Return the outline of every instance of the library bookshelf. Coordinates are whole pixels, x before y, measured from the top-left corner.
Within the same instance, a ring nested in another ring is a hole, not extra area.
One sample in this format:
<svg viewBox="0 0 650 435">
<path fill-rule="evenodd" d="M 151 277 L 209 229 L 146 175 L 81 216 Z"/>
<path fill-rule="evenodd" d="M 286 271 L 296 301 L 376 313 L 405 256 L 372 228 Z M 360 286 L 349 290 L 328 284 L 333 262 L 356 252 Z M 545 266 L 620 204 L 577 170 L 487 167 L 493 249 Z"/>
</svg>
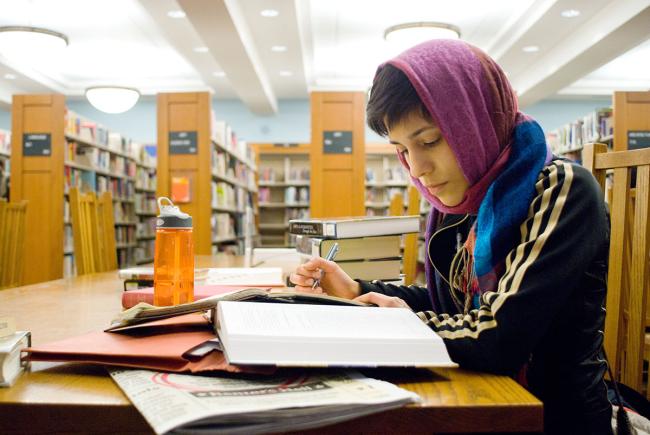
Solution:
<svg viewBox="0 0 650 435">
<path fill-rule="evenodd" d="M 289 219 L 310 218 L 310 145 L 295 143 L 258 143 L 253 145 L 257 159 L 258 173 L 258 207 L 259 211 L 257 225 L 259 229 L 261 247 L 295 247 L 295 238 L 287 232 Z"/>
<path fill-rule="evenodd" d="M 155 243 L 156 217 L 158 213 L 158 208 L 156 200 L 157 173 L 156 164 L 156 145 L 140 146 L 136 153 L 135 202 L 135 215 L 137 219 L 136 235 L 137 245 L 135 252 L 135 263 L 139 265 L 153 262 Z"/>
<path fill-rule="evenodd" d="M 366 216 L 387 216 L 392 198 L 399 193 L 405 201 L 404 206 L 404 211 L 408 207 L 407 200 L 408 196 L 407 189 L 410 183 L 407 172 L 401 165 L 397 156 L 393 145 L 382 143 L 367 143 L 366 148 L 365 204 Z"/>
<path fill-rule="evenodd" d="M 223 251 L 242 254 L 247 233 L 252 238 L 256 236 L 256 231 L 246 215 L 258 213 L 255 209 L 257 191 L 255 159 L 251 148 L 246 142 L 239 140 L 227 123 L 216 120 L 211 107 L 210 94 L 206 92 L 187 93 L 160 93 L 157 98 L 158 154 L 157 195 L 170 197 L 183 211 L 192 215 L 195 254 L 208 255 Z"/>
<path fill-rule="evenodd" d="M 599 142 L 606 144 L 610 150 L 617 151 L 646 147 L 650 146 L 650 91 L 636 92 L 615 91 L 613 95 L 613 107 L 597 109 L 581 118 L 547 134 L 547 139 L 555 155 L 565 156 L 578 162 L 582 162 L 582 151 L 585 143 Z"/>
<path fill-rule="evenodd" d="M 26 221 L 26 258 L 40 258 L 39 267 L 25 268 L 23 282 L 27 284 L 60 278 L 75 273 L 70 211 L 67 194 L 70 187 L 79 187 L 81 191 L 111 192 L 113 197 L 116 240 L 119 267 L 126 267 L 134 264 L 136 218 L 134 213 L 136 160 L 132 153 L 132 142 L 112 131 L 65 108 L 65 96 L 56 94 L 40 95 L 14 95 L 12 106 L 12 144 L 11 193 L 12 201 L 29 200 Z"/>
</svg>

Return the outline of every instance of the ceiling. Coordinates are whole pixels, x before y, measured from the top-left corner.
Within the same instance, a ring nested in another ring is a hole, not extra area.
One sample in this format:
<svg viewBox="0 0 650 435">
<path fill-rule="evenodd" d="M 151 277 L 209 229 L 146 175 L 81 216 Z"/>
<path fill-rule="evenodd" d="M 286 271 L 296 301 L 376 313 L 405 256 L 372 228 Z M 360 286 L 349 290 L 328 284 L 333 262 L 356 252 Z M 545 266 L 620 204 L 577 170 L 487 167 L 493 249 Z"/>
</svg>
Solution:
<svg viewBox="0 0 650 435">
<path fill-rule="evenodd" d="M 367 90 L 377 65 L 396 53 L 383 39 L 383 32 L 389 26 L 405 22 L 426 21 L 448 22 L 461 27 L 462 39 L 485 50 L 502 65 L 525 106 L 549 97 L 604 96 L 615 90 L 650 90 L 650 0 L 434 0 L 93 0 L 0 0 L 0 26 L 17 25 L 44 27 L 68 35 L 69 46 L 55 55 L 0 55 L 0 104 L 10 104 L 12 94 L 58 92 L 74 97 L 83 95 L 85 87 L 108 84 L 135 87 L 148 96 L 159 92 L 209 90 L 218 98 L 239 98 L 254 114 L 269 115 L 276 113 L 279 99 L 307 98 L 311 90 Z M 562 17 L 562 11 L 577 10 L 581 13 L 573 18 Z M 263 10 L 276 10 L 276 17 L 262 16 Z M 524 52 L 523 47 L 538 46 L 535 52 Z M 169 17 L 171 10 L 184 17 Z"/>
</svg>

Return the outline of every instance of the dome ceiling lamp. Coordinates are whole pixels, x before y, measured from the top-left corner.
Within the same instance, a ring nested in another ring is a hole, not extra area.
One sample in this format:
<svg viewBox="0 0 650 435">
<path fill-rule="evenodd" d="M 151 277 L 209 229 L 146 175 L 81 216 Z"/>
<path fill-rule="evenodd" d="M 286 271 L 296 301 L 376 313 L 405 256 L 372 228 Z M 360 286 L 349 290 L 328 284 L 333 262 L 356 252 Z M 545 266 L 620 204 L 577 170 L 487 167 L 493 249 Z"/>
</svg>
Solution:
<svg viewBox="0 0 650 435">
<path fill-rule="evenodd" d="M 399 47 L 400 51 L 431 39 L 459 39 L 461 35 L 460 28 L 452 24 L 440 22 L 409 22 L 388 27 L 384 33 L 384 39 L 392 45 Z"/>
<path fill-rule="evenodd" d="M 92 106 L 105 113 L 116 114 L 125 112 L 131 109 L 137 102 L 140 96 L 140 92 L 134 88 L 115 86 L 96 86 L 87 88 L 85 92 L 85 96 Z"/>
<path fill-rule="evenodd" d="M 28 26 L 0 26 L 0 53 L 8 57 L 29 56 L 37 55 L 41 54 L 46 55 L 50 55 L 68 46 L 69 42 L 68 38 L 65 34 L 51 30 L 43 28 Z"/>
</svg>

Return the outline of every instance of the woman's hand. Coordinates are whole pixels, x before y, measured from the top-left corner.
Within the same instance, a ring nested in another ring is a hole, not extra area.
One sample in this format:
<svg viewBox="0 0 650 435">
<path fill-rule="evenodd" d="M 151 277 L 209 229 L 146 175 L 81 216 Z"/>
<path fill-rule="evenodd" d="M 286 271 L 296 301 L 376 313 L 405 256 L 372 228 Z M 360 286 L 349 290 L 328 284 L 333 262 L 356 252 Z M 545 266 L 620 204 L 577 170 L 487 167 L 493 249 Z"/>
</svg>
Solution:
<svg viewBox="0 0 650 435">
<path fill-rule="evenodd" d="M 320 257 L 315 257 L 298 267 L 295 272 L 290 275 L 290 281 L 296 285 L 296 291 L 311 293 L 326 293 L 330 295 L 348 299 L 352 299 L 358 296 L 360 292 L 360 285 L 344 272 L 336 262 L 326 260 Z M 321 277 L 320 286 L 312 289 L 313 281 Z"/>
<path fill-rule="evenodd" d="M 388 296 L 380 293 L 374 292 L 370 292 L 357 297 L 353 300 L 359 302 L 376 305 L 380 307 L 399 308 L 410 308 L 406 302 L 400 298 Z"/>
</svg>

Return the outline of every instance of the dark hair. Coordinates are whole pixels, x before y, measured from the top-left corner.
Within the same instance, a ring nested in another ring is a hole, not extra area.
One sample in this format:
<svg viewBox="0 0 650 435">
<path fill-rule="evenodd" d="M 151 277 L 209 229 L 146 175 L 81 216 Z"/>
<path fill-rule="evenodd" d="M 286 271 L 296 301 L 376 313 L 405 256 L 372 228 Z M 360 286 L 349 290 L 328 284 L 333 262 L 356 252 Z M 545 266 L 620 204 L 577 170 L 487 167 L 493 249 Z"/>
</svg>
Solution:
<svg viewBox="0 0 650 435">
<path fill-rule="evenodd" d="M 413 86 L 405 74 L 395 66 L 386 63 L 379 71 L 374 78 L 366 110 L 367 124 L 373 131 L 382 136 L 387 136 L 389 128 L 417 109 L 424 116 L 429 117 L 428 111 L 422 102 Z"/>
</svg>

